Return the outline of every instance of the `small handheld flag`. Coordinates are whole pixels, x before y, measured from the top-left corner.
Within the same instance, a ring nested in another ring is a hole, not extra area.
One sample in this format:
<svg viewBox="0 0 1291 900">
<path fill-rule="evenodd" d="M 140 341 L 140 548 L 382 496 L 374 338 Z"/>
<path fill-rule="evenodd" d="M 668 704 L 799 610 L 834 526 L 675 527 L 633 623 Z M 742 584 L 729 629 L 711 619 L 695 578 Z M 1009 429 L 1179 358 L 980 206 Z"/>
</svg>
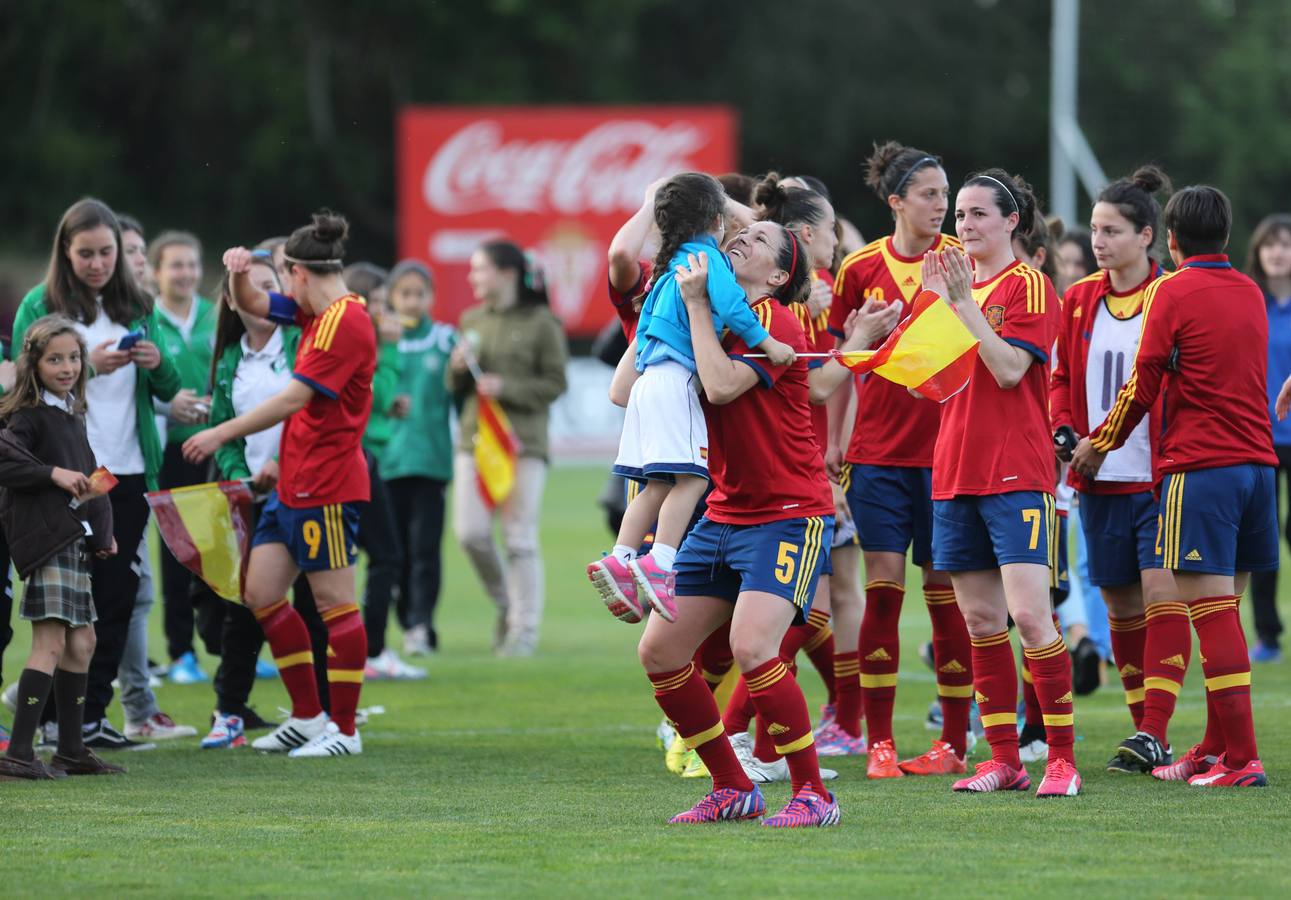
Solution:
<svg viewBox="0 0 1291 900">
<path fill-rule="evenodd" d="M 478 487 L 485 502 L 492 509 L 505 502 L 514 486 L 519 445 L 508 418 L 501 406 L 495 398 L 478 395 L 477 428 L 474 449 Z"/>
<path fill-rule="evenodd" d="M 98 466 L 89 476 L 90 490 L 84 495 L 78 498 L 73 498 L 69 504 L 70 508 L 75 509 L 89 500 L 109 493 L 119 482 L 106 467 Z"/>
<path fill-rule="evenodd" d="M 250 516 L 252 493 L 246 481 L 225 481 L 146 493 L 146 500 L 155 514 L 162 539 L 178 561 L 205 582 L 220 598 L 240 602 L 252 530 Z"/>
<path fill-rule="evenodd" d="M 913 389 L 926 398 L 943 402 L 967 386 L 977 358 L 979 344 L 948 304 L 932 291 L 924 290 L 915 298 L 910 315 L 899 324 L 878 349 L 871 351 L 834 351 L 831 355 L 858 374 L 873 373 L 893 382 Z"/>
</svg>

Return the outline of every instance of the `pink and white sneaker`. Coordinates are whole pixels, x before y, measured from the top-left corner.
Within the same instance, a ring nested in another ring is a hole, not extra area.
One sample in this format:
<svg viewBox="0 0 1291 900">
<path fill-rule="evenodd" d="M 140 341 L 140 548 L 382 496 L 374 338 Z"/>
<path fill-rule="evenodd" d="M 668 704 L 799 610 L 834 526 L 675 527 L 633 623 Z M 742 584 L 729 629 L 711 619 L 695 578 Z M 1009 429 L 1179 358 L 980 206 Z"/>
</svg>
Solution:
<svg viewBox="0 0 1291 900">
<path fill-rule="evenodd" d="M 1068 760 L 1051 756 L 1046 766 L 1045 774 L 1041 781 L 1036 794 L 1036 798 L 1044 798 L 1064 796 L 1078 796 L 1082 783 L 1079 773 L 1073 764 Z"/>
<path fill-rule="evenodd" d="M 1194 776 L 1209 771 L 1220 759 L 1216 756 L 1202 754 L 1200 745 L 1195 745 L 1176 761 L 1170 764 L 1156 767 L 1151 772 L 1152 777 L 1164 781 L 1187 781 Z"/>
<path fill-rule="evenodd" d="M 838 825 L 840 820 L 840 810 L 835 796 L 829 792 L 817 793 L 808 785 L 800 790 L 781 811 L 763 821 L 763 826 L 775 828 L 825 827 Z"/>
<path fill-rule="evenodd" d="M 587 574 L 589 579 L 596 588 L 605 606 L 616 618 L 628 623 L 638 623 L 645 617 L 648 608 L 643 605 L 639 597 L 632 571 L 617 557 L 610 555 L 587 565 Z"/>
<path fill-rule="evenodd" d="M 1195 774 L 1189 778 L 1188 783 L 1193 786 L 1202 787 L 1262 787 L 1267 785 L 1267 778 L 1259 758 L 1250 760 L 1244 767 L 1234 769 L 1228 766 L 1223 755 L 1209 770 Z"/>
<path fill-rule="evenodd" d="M 974 776 L 954 782 L 953 790 L 957 792 L 973 792 L 982 793 L 1008 790 L 1019 791 L 1029 790 L 1030 780 L 1025 768 L 1015 769 L 1004 763 L 991 759 L 976 765 Z"/>
<path fill-rule="evenodd" d="M 867 753 L 867 742 L 863 735 L 854 737 L 849 734 L 841 727 L 835 723 L 831 723 L 815 737 L 816 748 L 818 756 L 825 757 L 863 755 Z"/>
<path fill-rule="evenodd" d="M 675 575 L 674 571 L 661 569 L 650 555 L 630 560 L 627 565 L 635 580 L 637 596 L 646 600 L 653 609 L 668 622 L 675 622 L 677 613 L 675 593 Z"/>
</svg>

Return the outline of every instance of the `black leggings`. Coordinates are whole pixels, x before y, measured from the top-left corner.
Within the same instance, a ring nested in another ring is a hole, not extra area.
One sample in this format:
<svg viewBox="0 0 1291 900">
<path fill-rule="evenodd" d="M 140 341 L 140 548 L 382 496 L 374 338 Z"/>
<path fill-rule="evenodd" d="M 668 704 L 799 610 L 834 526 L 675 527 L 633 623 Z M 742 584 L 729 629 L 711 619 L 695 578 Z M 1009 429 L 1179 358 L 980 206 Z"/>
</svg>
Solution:
<svg viewBox="0 0 1291 900">
<path fill-rule="evenodd" d="M 1277 591 L 1278 571 L 1252 573 L 1250 590 L 1254 627 L 1259 641 L 1267 647 L 1278 648 L 1283 627 L 1277 608 Z M 1288 492 L 1291 497 L 1291 446 L 1275 446 L 1278 463 L 1275 475 L 1276 482 L 1288 481 Z M 1276 490 L 1275 501 L 1280 523 L 1286 528 L 1285 535 L 1287 542 L 1291 546 L 1291 515 L 1282 516 L 1281 490 L 1279 483 Z"/>
<path fill-rule="evenodd" d="M 391 602 L 404 564 L 403 546 L 393 513 L 391 493 L 381 478 L 377 460 L 365 449 L 370 481 L 370 501 L 362 507 L 357 538 L 359 544 L 368 555 L 367 580 L 364 596 L 364 625 L 367 635 L 369 657 L 378 656 L 385 648 L 385 634 Z"/>
<path fill-rule="evenodd" d="M 399 619 L 404 628 L 420 625 L 427 627 L 429 644 L 434 649 L 439 645 L 434 625 L 434 616 L 441 590 L 441 550 L 445 511 L 446 482 L 423 477 L 407 477 L 389 480 L 388 486 L 398 528 L 406 551 L 400 578 Z"/>
</svg>

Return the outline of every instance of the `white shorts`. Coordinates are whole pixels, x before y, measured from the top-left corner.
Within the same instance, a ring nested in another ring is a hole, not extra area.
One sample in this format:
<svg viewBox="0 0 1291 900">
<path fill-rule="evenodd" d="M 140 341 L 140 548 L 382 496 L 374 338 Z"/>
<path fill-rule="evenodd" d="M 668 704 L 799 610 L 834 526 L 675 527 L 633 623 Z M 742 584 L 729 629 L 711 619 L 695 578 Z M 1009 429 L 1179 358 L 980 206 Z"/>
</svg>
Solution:
<svg viewBox="0 0 1291 900">
<path fill-rule="evenodd" d="M 699 400 L 697 376 L 678 362 L 664 361 L 648 366 L 631 388 L 618 455 L 613 468 L 615 474 L 639 480 L 654 478 L 668 480 L 679 473 L 708 477 L 707 455 L 708 443 L 707 426 Z"/>
</svg>

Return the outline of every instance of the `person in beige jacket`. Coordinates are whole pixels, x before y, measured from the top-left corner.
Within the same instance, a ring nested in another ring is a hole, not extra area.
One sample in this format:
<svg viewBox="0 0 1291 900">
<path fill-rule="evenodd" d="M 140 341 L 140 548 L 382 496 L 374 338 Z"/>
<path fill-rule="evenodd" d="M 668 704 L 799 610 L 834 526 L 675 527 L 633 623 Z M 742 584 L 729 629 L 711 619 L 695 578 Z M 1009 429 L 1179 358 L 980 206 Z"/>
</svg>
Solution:
<svg viewBox="0 0 1291 900">
<path fill-rule="evenodd" d="M 538 530 L 542 494 L 548 462 L 548 422 L 550 405 L 566 390 L 567 344 L 561 323 L 549 309 L 541 278 L 519 247 L 507 240 L 485 242 L 472 256 L 468 279 L 478 305 L 464 312 L 458 325 L 462 338 L 451 355 L 446 377 L 448 386 L 460 403 L 460 438 L 454 454 L 454 528 L 458 540 L 498 610 L 493 650 L 504 656 L 529 656 L 536 650 L 544 603 L 544 582 Z M 478 395 L 496 398 L 509 418 L 520 446 L 514 487 L 508 499 L 494 511 L 483 501 L 477 481 L 473 449 L 477 429 Z M 507 563 L 504 567 L 493 538 L 494 515 L 500 515 Z"/>
</svg>

